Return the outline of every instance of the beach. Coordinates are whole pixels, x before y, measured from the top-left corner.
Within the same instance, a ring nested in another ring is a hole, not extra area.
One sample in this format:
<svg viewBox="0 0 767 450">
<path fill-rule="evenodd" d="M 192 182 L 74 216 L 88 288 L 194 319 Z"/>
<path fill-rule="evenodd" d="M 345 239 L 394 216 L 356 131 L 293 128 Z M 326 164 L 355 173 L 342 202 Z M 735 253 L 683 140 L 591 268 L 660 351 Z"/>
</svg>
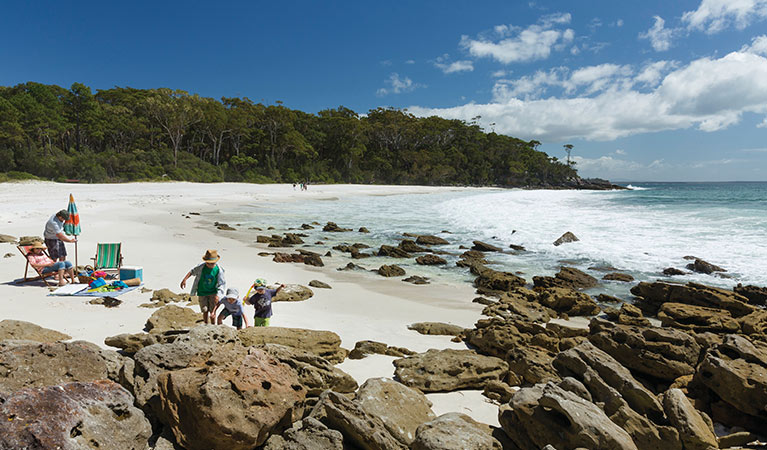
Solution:
<svg viewBox="0 0 767 450">
<path fill-rule="evenodd" d="M 0 198 L 0 233 L 15 236 L 40 236 L 46 221 L 60 209 L 66 208 L 69 193 L 73 194 L 79 211 L 82 230 L 78 244 L 78 261 L 80 265 L 90 264 L 98 242 L 121 242 L 125 266 L 143 266 L 145 287 L 149 289 L 167 288 L 182 293 L 179 284 L 186 272 L 199 263 L 206 249 L 217 249 L 221 256 L 220 264 L 226 271 L 227 284 L 244 294 L 255 278 L 265 278 L 268 282 L 306 285 L 314 279 L 329 283 L 333 289 L 313 289 L 315 295 L 306 301 L 275 303 L 271 326 L 334 331 L 340 336 L 344 348 L 351 349 L 360 340 L 373 340 L 419 352 L 434 348 L 466 348 L 465 343 L 452 343 L 449 336 L 426 336 L 407 329 L 407 325 L 424 321 L 443 322 L 471 328 L 480 317 L 483 306 L 472 302 L 475 290 L 467 283 L 445 283 L 435 280 L 425 287 L 401 282 L 401 277 L 387 279 L 336 271 L 347 262 L 339 256 L 324 258 L 325 268 L 296 264 L 274 263 L 270 257 L 259 257 L 257 253 L 266 251 L 266 244 L 255 244 L 256 234 L 268 234 L 250 230 L 221 231 L 214 226 L 222 210 L 268 202 L 281 204 L 288 210 L 296 200 L 321 202 L 325 199 L 404 194 L 432 194 L 456 189 L 401 186 L 313 185 L 304 193 L 288 185 L 149 183 L 97 185 L 61 184 L 47 182 L 4 183 Z M 106 348 L 103 340 L 109 336 L 143 331 L 146 320 L 155 310 L 138 306 L 149 301 L 151 293 L 138 290 L 119 296 L 123 303 L 114 309 L 88 303 L 88 298 L 48 296 L 48 290 L 39 283 L 16 285 L 9 283 L 23 276 L 24 262 L 14 244 L 0 244 L 1 253 L 14 255 L 0 259 L 0 318 L 26 321 L 69 334 L 76 340 L 86 340 Z M 462 412 L 483 423 L 497 425 L 497 407 L 476 391 L 460 391 L 444 394 L 428 394 L 437 415 L 453 411 Z M 372 355 L 360 360 L 347 360 L 338 366 L 362 384 L 367 378 L 394 376 L 393 357 Z M 66 244 L 70 260 L 74 260 L 74 244 Z M 267 233 L 285 233 L 281 228 Z"/>
</svg>

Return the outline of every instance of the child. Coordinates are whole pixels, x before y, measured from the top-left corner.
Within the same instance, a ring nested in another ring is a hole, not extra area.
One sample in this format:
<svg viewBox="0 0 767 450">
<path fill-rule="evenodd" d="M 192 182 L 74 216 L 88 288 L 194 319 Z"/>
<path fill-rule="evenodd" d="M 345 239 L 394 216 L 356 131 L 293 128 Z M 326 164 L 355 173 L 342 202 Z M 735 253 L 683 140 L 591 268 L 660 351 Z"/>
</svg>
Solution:
<svg viewBox="0 0 767 450">
<path fill-rule="evenodd" d="M 202 312 L 205 324 L 215 324 L 215 319 L 214 308 L 218 302 L 224 295 L 225 286 L 224 269 L 217 264 L 220 258 L 216 250 L 207 250 L 202 259 L 203 263 L 196 266 L 188 272 L 180 283 L 180 287 L 184 289 L 188 278 L 194 274 L 195 279 L 191 289 L 191 296 L 197 295 L 200 308 Z"/>
<path fill-rule="evenodd" d="M 224 306 L 222 312 L 218 315 L 217 324 L 221 325 L 226 317 L 232 315 L 232 326 L 236 327 L 238 330 L 242 328 L 243 320 L 244 320 L 246 329 L 249 325 L 242 302 L 239 298 L 238 290 L 234 288 L 231 288 L 227 290 L 226 294 L 216 305 L 213 311 L 214 315 L 220 305 Z"/>
<path fill-rule="evenodd" d="M 254 326 L 269 326 L 269 321 L 272 314 L 272 298 L 281 290 L 286 286 L 282 284 L 276 289 L 267 289 L 261 279 L 255 283 L 256 293 L 249 298 L 247 302 L 255 307 Z"/>
</svg>

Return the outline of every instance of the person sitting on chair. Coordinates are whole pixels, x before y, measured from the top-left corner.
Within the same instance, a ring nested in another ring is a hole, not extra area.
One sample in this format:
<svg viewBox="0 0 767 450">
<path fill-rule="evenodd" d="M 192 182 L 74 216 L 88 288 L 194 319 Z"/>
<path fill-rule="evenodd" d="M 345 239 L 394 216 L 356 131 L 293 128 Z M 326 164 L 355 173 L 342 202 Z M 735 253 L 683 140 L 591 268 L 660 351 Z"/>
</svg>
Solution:
<svg viewBox="0 0 767 450">
<path fill-rule="evenodd" d="M 29 252 L 26 256 L 30 264 L 43 275 L 53 272 L 57 272 L 57 276 L 59 287 L 67 284 L 64 276 L 66 272 L 69 276 L 71 282 L 74 283 L 74 272 L 72 263 L 69 261 L 54 261 L 42 251 L 47 248 L 40 242 L 36 240 L 30 248 Z"/>
<path fill-rule="evenodd" d="M 44 233 L 44 239 L 50 255 L 53 260 L 57 260 L 62 262 L 66 261 L 67 254 L 64 242 L 77 242 L 77 237 L 67 237 L 64 231 L 64 223 L 69 217 L 69 212 L 66 210 L 61 210 L 49 219 L 45 226 Z"/>
</svg>

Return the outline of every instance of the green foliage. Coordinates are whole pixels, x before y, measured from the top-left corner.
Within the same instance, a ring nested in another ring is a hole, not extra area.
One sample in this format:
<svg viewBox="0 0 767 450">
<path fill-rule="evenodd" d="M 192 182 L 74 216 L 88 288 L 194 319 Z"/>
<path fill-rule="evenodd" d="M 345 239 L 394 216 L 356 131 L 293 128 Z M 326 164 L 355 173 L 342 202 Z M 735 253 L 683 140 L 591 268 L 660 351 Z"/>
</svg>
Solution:
<svg viewBox="0 0 767 450">
<path fill-rule="evenodd" d="M 310 114 L 285 107 L 280 101 L 273 105 L 256 104 L 247 98 L 224 98 L 220 101 L 166 88 L 146 90 L 120 87 L 94 92 L 79 82 L 69 88 L 30 82 L 0 89 L 0 180 L 8 180 L 15 173 L 57 180 L 75 179 L 85 182 L 115 182 L 149 180 L 179 180 L 203 182 L 228 181 L 262 183 L 283 182 L 421 184 L 428 185 L 488 185 L 521 186 L 562 185 L 578 177 L 572 160 L 565 164 L 537 150 L 540 141 L 525 142 L 512 137 L 484 132 L 476 123 L 432 117 L 418 118 L 400 109 L 378 108 L 363 116 L 343 106 Z"/>
</svg>

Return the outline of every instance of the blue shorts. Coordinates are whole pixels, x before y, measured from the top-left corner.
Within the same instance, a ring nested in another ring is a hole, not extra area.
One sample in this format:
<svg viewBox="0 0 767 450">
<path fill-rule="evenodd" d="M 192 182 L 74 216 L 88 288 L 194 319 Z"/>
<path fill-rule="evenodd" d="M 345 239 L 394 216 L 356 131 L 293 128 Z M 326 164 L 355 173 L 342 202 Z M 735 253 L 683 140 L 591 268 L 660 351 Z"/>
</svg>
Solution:
<svg viewBox="0 0 767 450">
<path fill-rule="evenodd" d="M 68 261 L 56 261 L 53 265 L 43 268 L 42 273 L 48 273 L 57 271 L 62 270 L 71 269 L 73 266 L 72 262 Z"/>
<path fill-rule="evenodd" d="M 48 253 L 53 260 L 57 260 L 61 258 L 66 258 L 67 254 L 66 248 L 64 242 L 57 238 L 55 239 L 45 239 L 45 244 L 47 248 Z"/>
<path fill-rule="evenodd" d="M 222 317 L 222 320 L 231 315 L 232 317 L 232 326 L 236 327 L 237 328 L 241 328 L 243 324 L 243 318 L 241 314 L 234 314 L 225 308 L 220 314 L 220 317 Z"/>
</svg>

